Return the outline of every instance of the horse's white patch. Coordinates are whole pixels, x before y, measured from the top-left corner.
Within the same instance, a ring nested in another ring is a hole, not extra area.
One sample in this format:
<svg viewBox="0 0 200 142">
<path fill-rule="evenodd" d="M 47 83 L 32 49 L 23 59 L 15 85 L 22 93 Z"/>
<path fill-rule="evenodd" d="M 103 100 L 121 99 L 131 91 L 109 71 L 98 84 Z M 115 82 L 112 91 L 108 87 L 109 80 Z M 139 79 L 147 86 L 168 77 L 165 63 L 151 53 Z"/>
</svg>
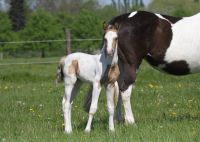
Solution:
<svg viewBox="0 0 200 142">
<path fill-rule="evenodd" d="M 107 42 L 107 46 L 106 49 L 107 47 L 107 52 L 110 53 L 112 53 L 113 49 L 113 42 L 115 42 L 114 39 L 117 38 L 117 31 L 115 31 L 111 30 L 107 32 L 104 37 L 105 37 L 105 38 Z"/>
<path fill-rule="evenodd" d="M 175 61 L 179 61 L 183 60 L 187 62 L 189 66 L 191 73 L 200 71 L 200 26 L 200 13 L 193 16 L 184 18 L 176 23 L 172 25 L 172 29 L 173 35 L 171 43 L 169 47 L 166 52 L 164 60 L 169 63 Z"/>
<path fill-rule="evenodd" d="M 158 18 L 168 21 L 170 24 L 171 22 L 167 19 L 163 17 L 163 16 L 159 14 L 155 14 Z"/>
<path fill-rule="evenodd" d="M 137 13 L 137 11 L 133 12 L 127 17 L 130 18 L 136 15 Z"/>
</svg>

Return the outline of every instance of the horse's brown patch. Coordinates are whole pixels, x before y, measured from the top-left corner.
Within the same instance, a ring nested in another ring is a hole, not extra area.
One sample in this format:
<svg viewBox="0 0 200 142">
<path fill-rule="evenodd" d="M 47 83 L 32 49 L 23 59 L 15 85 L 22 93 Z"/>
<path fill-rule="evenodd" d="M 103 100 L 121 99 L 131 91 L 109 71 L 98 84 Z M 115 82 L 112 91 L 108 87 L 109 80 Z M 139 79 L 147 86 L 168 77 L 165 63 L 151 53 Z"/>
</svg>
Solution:
<svg viewBox="0 0 200 142">
<path fill-rule="evenodd" d="M 110 66 L 108 73 L 108 83 L 114 84 L 115 82 L 115 80 L 116 82 L 118 78 L 120 73 L 118 65 L 112 65 L 114 66 Z"/>
<path fill-rule="evenodd" d="M 76 74 L 76 75 L 80 73 L 78 62 L 78 60 L 73 60 L 70 66 L 69 67 L 68 73 L 71 74 Z"/>
</svg>

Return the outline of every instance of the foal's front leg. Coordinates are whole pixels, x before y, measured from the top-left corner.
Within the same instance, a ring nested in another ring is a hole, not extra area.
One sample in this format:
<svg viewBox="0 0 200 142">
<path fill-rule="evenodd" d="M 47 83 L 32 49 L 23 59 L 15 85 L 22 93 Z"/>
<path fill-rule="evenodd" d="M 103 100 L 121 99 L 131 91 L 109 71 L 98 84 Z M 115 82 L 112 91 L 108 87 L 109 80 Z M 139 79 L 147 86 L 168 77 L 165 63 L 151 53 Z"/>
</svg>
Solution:
<svg viewBox="0 0 200 142">
<path fill-rule="evenodd" d="M 118 90 L 114 90 L 117 89 L 118 89 L 116 85 L 114 84 L 115 85 L 111 84 L 108 84 L 106 88 L 107 103 L 107 107 L 109 114 L 109 129 L 110 131 L 114 131 L 115 130 L 114 125 L 114 101 L 115 95 L 118 95 L 117 92 L 118 94 Z M 119 96 L 115 96 L 117 97 Z"/>
<path fill-rule="evenodd" d="M 98 102 L 99 97 L 101 89 L 101 86 L 100 81 L 95 81 L 93 84 L 92 99 L 92 100 L 89 112 L 89 117 L 86 128 L 85 127 L 85 132 L 90 132 L 91 130 L 91 124 L 93 119 L 93 115 L 96 113 Z"/>
</svg>

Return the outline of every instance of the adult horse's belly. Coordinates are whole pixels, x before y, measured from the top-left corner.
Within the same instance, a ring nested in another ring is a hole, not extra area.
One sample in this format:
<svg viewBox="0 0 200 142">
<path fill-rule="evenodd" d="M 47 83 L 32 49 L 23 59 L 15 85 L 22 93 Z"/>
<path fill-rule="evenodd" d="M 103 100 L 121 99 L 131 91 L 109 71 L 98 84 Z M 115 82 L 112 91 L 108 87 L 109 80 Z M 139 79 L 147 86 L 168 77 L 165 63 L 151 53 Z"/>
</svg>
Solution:
<svg viewBox="0 0 200 142">
<path fill-rule="evenodd" d="M 185 65 L 187 65 L 188 70 L 189 68 L 189 73 L 198 72 L 200 71 L 200 14 L 198 14 L 191 17 L 184 18 L 172 26 L 172 32 L 173 34 L 170 46 L 169 47 L 166 51 L 166 53 L 164 59 L 164 60 L 168 65 L 173 64 L 174 64 L 173 67 L 174 69 L 180 71 L 186 68 Z M 178 64 L 176 67 L 176 63 L 184 63 L 184 65 Z"/>
</svg>

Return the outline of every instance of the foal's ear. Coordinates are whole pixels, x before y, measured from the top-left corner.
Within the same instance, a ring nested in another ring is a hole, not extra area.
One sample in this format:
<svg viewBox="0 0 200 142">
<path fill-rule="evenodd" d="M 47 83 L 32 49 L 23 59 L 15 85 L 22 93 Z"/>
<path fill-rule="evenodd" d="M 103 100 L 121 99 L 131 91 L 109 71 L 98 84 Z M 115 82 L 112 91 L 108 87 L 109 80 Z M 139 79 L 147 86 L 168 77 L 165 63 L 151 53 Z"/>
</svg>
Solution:
<svg viewBox="0 0 200 142">
<path fill-rule="evenodd" d="M 118 32 L 119 28 L 119 25 L 120 24 L 116 23 L 115 22 L 114 27 Z"/>
<path fill-rule="evenodd" d="M 108 27 L 107 23 L 106 22 L 105 20 L 103 23 L 103 30 L 106 31 Z"/>
</svg>

